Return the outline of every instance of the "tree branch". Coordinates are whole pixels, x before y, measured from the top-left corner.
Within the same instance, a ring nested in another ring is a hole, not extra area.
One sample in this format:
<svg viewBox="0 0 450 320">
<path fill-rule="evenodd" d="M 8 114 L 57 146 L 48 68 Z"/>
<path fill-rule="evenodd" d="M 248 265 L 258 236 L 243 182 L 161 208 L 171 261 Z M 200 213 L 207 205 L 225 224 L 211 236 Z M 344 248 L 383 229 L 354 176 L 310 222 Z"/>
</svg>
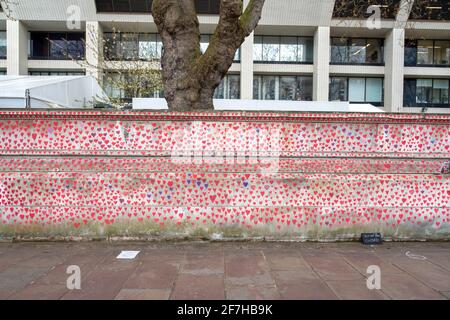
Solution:
<svg viewBox="0 0 450 320">
<path fill-rule="evenodd" d="M 245 36 L 248 36 L 255 29 L 261 18 L 265 0 L 250 0 L 250 1 L 240 19 L 241 26 L 244 31 Z"/>
</svg>

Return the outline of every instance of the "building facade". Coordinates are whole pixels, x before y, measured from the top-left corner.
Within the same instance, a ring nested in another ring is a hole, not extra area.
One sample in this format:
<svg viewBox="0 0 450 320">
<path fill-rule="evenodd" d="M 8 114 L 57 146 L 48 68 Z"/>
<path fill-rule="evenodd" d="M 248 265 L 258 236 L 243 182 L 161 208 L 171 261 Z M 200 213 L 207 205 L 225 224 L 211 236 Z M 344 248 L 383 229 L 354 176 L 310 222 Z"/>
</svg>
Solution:
<svg viewBox="0 0 450 320">
<path fill-rule="evenodd" d="M 355 5 L 355 1 L 325 0 L 266 0 L 262 18 L 255 32 L 248 37 L 238 52 L 228 74 L 216 92 L 216 98 L 319 101 L 349 101 L 353 103 L 371 103 L 388 112 L 419 113 L 450 113 L 450 23 L 449 0 L 430 0 L 416 1 L 412 6 L 409 0 L 383 0 L 361 1 L 361 5 Z M 7 15 L 0 12 L 0 74 L 17 75 L 63 75 L 86 74 L 95 76 L 109 94 L 130 99 L 130 93 L 116 88 L 107 80 L 112 76 L 122 77 L 136 56 L 143 65 L 160 58 L 163 47 L 151 14 L 151 0 L 21 0 L 11 4 Z M 196 0 L 201 32 L 201 47 L 204 51 L 217 23 L 220 0 Z M 105 53 L 104 40 L 112 37 L 121 45 Z M 99 52 L 103 52 L 106 62 L 101 64 Z M 78 63 L 85 60 L 88 64 Z"/>
</svg>

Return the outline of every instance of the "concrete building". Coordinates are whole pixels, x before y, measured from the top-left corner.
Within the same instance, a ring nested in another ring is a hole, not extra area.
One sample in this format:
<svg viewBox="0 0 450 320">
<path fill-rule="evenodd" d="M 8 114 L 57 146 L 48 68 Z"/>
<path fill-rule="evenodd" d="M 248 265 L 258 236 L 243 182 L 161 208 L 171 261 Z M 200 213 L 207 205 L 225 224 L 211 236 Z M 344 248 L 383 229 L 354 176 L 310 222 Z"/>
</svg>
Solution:
<svg viewBox="0 0 450 320">
<path fill-rule="evenodd" d="M 257 29 L 243 44 L 227 76 L 216 92 L 216 98 L 237 99 L 299 100 L 314 101 L 348 101 L 358 103 L 370 103 L 390 112 L 408 112 L 450 113 L 449 95 L 450 83 L 450 23 L 449 0 L 422 0 L 411 6 L 408 0 L 383 0 L 361 1 L 361 6 L 354 7 L 355 1 L 325 0 L 266 0 L 262 19 Z M 162 47 L 150 10 L 152 0 L 21 0 L 11 4 L 9 14 L 15 19 L 8 19 L 3 12 L 0 17 L 0 73 L 11 75 L 68 75 L 87 74 L 95 76 L 109 93 L 130 99 L 129 93 L 114 88 L 104 75 L 124 76 L 117 69 L 126 69 L 130 56 L 137 55 L 143 62 L 160 57 Z M 196 0 L 202 36 L 202 48 L 205 48 L 218 20 L 219 0 Z M 98 52 L 103 52 L 103 39 L 118 35 L 114 30 L 120 30 L 121 49 L 106 55 L 106 67 L 98 68 L 100 64 Z M 77 60 L 87 60 L 88 65 L 77 64 Z M 117 60 L 126 61 L 117 65 Z"/>
</svg>

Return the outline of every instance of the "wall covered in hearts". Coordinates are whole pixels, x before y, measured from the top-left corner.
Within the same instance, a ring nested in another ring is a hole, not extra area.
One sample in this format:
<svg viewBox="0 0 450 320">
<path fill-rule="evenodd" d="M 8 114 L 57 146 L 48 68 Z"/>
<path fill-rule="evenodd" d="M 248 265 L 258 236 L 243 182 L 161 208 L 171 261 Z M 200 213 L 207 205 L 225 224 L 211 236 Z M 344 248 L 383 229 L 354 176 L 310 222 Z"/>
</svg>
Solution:
<svg viewBox="0 0 450 320">
<path fill-rule="evenodd" d="M 0 238 L 23 237 L 61 237 L 66 239 L 104 237 L 182 238 L 187 237 L 222 239 L 233 238 L 255 238 L 301 240 L 358 239 L 361 232 L 382 232 L 384 237 L 395 239 L 450 239 L 450 177 L 443 168 L 450 157 L 450 116 L 440 115 L 293 113 L 159 113 L 82 111 L 54 112 L 34 111 L 26 112 L 0 111 Z"/>
</svg>

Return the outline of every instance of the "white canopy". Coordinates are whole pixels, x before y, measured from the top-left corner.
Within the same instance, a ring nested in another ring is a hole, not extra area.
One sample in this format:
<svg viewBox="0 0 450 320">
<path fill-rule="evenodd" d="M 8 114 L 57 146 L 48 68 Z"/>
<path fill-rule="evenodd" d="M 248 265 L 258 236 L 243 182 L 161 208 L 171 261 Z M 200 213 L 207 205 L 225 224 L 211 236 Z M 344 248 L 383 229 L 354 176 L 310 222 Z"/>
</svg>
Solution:
<svg viewBox="0 0 450 320">
<path fill-rule="evenodd" d="M 107 100 L 105 93 L 94 78 L 90 76 L 0 76 L 0 107 L 5 108 L 25 108 L 28 106 L 32 108 L 81 108 L 92 107 L 94 100 L 104 101 Z"/>
</svg>

